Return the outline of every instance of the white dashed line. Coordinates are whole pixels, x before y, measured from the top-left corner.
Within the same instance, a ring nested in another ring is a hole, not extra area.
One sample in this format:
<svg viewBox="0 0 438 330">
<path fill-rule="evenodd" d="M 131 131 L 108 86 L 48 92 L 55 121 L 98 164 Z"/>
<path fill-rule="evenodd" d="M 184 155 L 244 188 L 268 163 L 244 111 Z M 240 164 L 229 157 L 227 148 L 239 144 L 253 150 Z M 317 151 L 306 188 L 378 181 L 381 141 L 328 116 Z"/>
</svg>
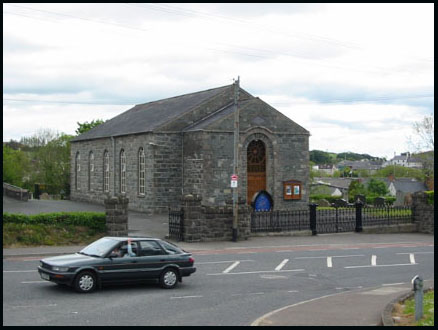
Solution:
<svg viewBox="0 0 438 330">
<path fill-rule="evenodd" d="M 48 283 L 48 281 L 44 281 L 46 280 L 42 281 L 23 281 L 20 283 L 25 284 L 40 283 Z"/>
<path fill-rule="evenodd" d="M 285 265 L 289 260 L 290 259 L 284 259 L 275 269 L 275 271 L 280 271 Z"/>
<path fill-rule="evenodd" d="M 377 256 L 376 255 L 372 255 L 371 260 L 371 264 L 372 266 L 376 266 L 377 265 L 376 262 Z"/>
<path fill-rule="evenodd" d="M 332 257 L 327 257 L 327 266 L 328 268 L 332 268 Z"/>
<path fill-rule="evenodd" d="M 222 272 L 225 274 L 227 274 L 228 273 L 238 265 L 241 263 L 238 261 L 234 262 L 234 263 Z"/>
<path fill-rule="evenodd" d="M 410 253 L 409 258 L 410 256 L 410 262 L 411 264 L 415 264 L 416 262 L 415 261 L 415 257 L 413 253 Z"/>
<path fill-rule="evenodd" d="M 400 283 L 396 283 L 382 284 L 382 286 L 392 286 L 406 284 L 402 282 Z"/>
<path fill-rule="evenodd" d="M 2 271 L 5 273 L 14 273 L 29 272 L 37 272 L 37 270 L 14 270 L 12 271 Z"/>
</svg>

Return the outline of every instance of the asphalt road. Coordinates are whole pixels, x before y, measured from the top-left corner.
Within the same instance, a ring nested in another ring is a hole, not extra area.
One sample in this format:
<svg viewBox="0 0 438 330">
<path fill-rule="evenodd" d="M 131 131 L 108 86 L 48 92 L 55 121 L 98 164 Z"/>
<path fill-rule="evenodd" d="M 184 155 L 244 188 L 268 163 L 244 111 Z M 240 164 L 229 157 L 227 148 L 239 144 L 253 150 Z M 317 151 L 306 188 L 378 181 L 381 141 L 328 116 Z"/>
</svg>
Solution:
<svg viewBox="0 0 438 330">
<path fill-rule="evenodd" d="M 352 243 L 347 246 L 291 244 L 278 246 L 252 247 L 204 251 L 193 251 L 197 272 L 190 277 L 184 278 L 183 283 L 172 290 L 164 290 L 154 283 L 138 285 L 106 287 L 91 294 L 78 294 L 71 289 L 41 280 L 36 270 L 38 260 L 27 257 L 3 260 L 3 325 L 144 325 L 169 326 L 224 325 L 230 326 L 249 325 L 260 316 L 281 307 L 339 292 L 363 288 L 407 283 L 418 273 L 425 279 L 434 278 L 434 248 L 433 236 L 420 241 L 400 241 L 398 235 L 394 235 L 379 244 L 373 236 L 373 244 Z"/>
</svg>

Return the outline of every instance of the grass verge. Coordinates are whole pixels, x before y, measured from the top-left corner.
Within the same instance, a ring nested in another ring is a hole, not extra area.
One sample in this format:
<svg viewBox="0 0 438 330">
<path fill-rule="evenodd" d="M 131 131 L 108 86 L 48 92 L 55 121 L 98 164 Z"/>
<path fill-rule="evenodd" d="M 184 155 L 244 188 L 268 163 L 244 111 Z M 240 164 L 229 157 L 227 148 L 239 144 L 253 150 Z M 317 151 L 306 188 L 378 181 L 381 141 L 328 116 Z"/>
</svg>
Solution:
<svg viewBox="0 0 438 330">
<path fill-rule="evenodd" d="M 96 240 L 101 237 L 105 236 L 105 232 L 84 226 L 80 226 L 59 224 L 37 224 L 15 223 L 3 223 L 3 248 L 27 247 L 36 246 L 78 245 L 86 245 Z"/>
<path fill-rule="evenodd" d="M 395 304 L 393 313 L 393 317 L 395 317 L 399 320 L 394 325 L 407 326 L 434 326 L 434 289 L 424 293 L 423 302 L 423 316 L 417 323 L 415 320 L 415 302 L 414 298 L 409 299 L 401 303 Z"/>
</svg>

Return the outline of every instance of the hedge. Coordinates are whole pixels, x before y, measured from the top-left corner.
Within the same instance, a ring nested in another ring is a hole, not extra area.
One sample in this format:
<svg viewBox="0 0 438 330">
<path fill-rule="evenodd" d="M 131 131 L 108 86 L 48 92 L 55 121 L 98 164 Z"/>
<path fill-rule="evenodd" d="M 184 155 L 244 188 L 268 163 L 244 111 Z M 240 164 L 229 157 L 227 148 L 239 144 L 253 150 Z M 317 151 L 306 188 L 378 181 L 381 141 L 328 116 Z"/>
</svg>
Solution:
<svg viewBox="0 0 438 330">
<path fill-rule="evenodd" d="M 343 197 L 339 196 L 334 196 L 322 194 L 313 194 L 315 195 L 310 195 L 310 200 L 314 201 L 318 201 L 322 199 L 324 199 L 328 201 L 329 203 L 333 203 L 336 202 L 334 201 Z"/>
<path fill-rule="evenodd" d="M 88 227 L 92 229 L 103 231 L 105 230 L 106 218 L 105 213 L 101 212 L 56 212 L 54 213 L 44 213 L 33 215 L 3 213 L 3 223 L 11 223 L 34 224 L 48 224 L 46 225 L 61 224 Z"/>
</svg>

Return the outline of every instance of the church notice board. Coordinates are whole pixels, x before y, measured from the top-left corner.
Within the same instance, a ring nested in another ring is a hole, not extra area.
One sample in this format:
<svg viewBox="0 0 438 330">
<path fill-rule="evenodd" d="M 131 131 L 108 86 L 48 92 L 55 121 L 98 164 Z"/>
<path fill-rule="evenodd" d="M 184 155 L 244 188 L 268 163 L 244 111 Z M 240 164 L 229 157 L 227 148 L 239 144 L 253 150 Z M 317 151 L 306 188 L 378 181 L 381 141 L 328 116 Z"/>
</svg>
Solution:
<svg viewBox="0 0 438 330">
<path fill-rule="evenodd" d="M 301 198 L 302 185 L 301 181 L 293 180 L 283 181 L 283 190 L 284 200 L 300 200 Z"/>
</svg>

